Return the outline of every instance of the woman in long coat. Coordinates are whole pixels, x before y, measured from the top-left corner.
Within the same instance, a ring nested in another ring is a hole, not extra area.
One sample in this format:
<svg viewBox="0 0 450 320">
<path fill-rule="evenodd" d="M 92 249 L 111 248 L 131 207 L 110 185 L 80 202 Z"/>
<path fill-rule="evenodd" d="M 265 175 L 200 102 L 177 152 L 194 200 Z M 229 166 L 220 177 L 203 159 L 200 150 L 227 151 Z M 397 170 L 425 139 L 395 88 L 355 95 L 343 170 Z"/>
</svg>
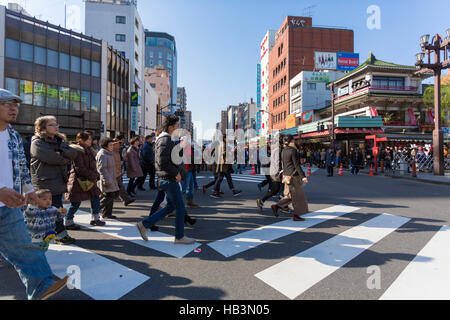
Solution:
<svg viewBox="0 0 450 320">
<path fill-rule="evenodd" d="M 302 187 L 303 183 L 307 183 L 308 181 L 305 174 L 300 165 L 299 153 L 292 136 L 286 136 L 284 139 L 284 143 L 285 147 L 282 153 L 283 178 L 285 185 L 285 190 L 287 186 L 289 192 L 285 192 L 288 196 L 279 201 L 278 204 L 273 205 L 272 209 L 275 216 L 278 216 L 278 211 L 280 208 L 287 207 L 292 202 L 294 209 L 293 221 L 304 221 L 304 219 L 300 216 L 309 212 L 308 203 Z"/>
<path fill-rule="evenodd" d="M 76 225 L 73 220 L 74 216 L 81 204 L 81 202 L 89 200 L 91 203 L 91 210 L 92 218 L 90 224 L 97 226 L 104 226 L 105 222 L 101 221 L 99 216 L 100 206 L 100 197 L 101 191 L 97 186 L 97 182 L 101 176 L 97 172 L 95 155 L 95 151 L 91 149 L 93 136 L 86 132 L 78 132 L 76 139 L 77 143 L 70 146 L 77 151 L 77 156 L 72 163 L 72 169 L 70 173 L 68 185 L 68 198 L 71 203 L 71 205 L 65 218 L 65 227 L 69 230 L 79 230 L 80 226 Z M 88 182 L 92 187 L 88 190 L 84 191 L 80 184 L 81 183 Z"/>
<path fill-rule="evenodd" d="M 143 173 L 142 169 L 140 165 L 139 156 L 139 147 L 138 149 L 139 142 L 139 138 L 135 137 L 130 140 L 130 146 L 127 151 L 127 176 L 129 180 L 127 191 L 129 195 L 135 197 L 135 189 L 137 185 L 137 178 L 142 177 Z"/>
</svg>

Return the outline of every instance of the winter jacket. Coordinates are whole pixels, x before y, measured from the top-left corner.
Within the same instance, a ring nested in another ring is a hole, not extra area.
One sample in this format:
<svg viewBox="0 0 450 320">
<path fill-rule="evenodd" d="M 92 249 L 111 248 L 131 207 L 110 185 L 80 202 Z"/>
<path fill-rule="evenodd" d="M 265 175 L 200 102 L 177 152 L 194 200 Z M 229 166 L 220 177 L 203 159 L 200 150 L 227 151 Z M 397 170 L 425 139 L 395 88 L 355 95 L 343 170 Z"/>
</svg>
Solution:
<svg viewBox="0 0 450 320">
<path fill-rule="evenodd" d="M 143 176 L 143 172 L 139 161 L 139 151 L 138 147 L 130 146 L 127 151 L 127 177 L 130 178 L 138 178 Z"/>
<path fill-rule="evenodd" d="M 77 157 L 73 160 L 68 183 L 69 202 L 75 203 L 90 200 L 101 195 L 101 191 L 97 186 L 97 181 L 101 178 L 97 170 L 94 152 L 91 148 L 77 144 L 69 146 L 78 151 L 77 152 Z M 84 180 L 88 180 L 94 183 L 94 186 L 88 191 L 83 191 L 77 179 Z"/>
<path fill-rule="evenodd" d="M 362 164 L 363 160 L 363 156 L 362 152 L 358 151 L 353 151 L 351 154 L 351 163 L 354 165 L 358 165 L 358 166 Z"/>
<path fill-rule="evenodd" d="M 325 162 L 326 166 L 334 166 L 335 164 L 336 156 L 334 152 L 328 152 L 326 153 Z"/>
<path fill-rule="evenodd" d="M 71 161 L 75 159 L 77 155 L 77 151 L 65 143 L 62 137 L 58 135 L 53 138 L 49 138 L 45 133 L 40 135 L 35 135 L 32 139 L 30 154 L 31 152 L 31 162 L 30 167 L 33 186 L 35 190 L 44 189 L 49 189 L 52 193 L 52 195 L 60 195 L 67 192 L 68 172 L 68 166 Z"/>
<path fill-rule="evenodd" d="M 176 164 L 172 161 L 172 151 L 175 146 L 175 144 L 168 133 L 164 132 L 157 137 L 155 145 L 155 162 L 156 172 L 159 178 L 168 180 L 175 179 L 180 172 L 180 166 Z"/>
<path fill-rule="evenodd" d="M 97 183 L 98 186 L 103 193 L 109 193 L 119 191 L 119 187 L 118 185 L 116 173 L 117 173 L 113 153 L 108 150 L 102 148 L 97 154 L 96 159 L 96 164 L 97 170 L 100 175 L 100 179 Z"/>
<path fill-rule="evenodd" d="M 141 148 L 139 152 L 139 157 L 140 163 L 142 167 L 146 168 L 150 167 L 154 165 L 154 152 L 152 144 L 145 142 Z"/>
</svg>

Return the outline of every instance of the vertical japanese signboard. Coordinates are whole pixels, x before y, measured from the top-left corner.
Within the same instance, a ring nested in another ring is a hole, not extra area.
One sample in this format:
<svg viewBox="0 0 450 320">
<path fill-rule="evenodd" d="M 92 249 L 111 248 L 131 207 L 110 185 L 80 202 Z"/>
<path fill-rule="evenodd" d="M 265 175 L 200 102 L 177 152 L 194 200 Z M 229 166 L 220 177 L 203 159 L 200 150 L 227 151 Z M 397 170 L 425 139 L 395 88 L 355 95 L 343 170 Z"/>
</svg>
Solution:
<svg viewBox="0 0 450 320">
<path fill-rule="evenodd" d="M 257 64 L 257 97 L 256 116 L 256 127 L 257 135 L 260 135 L 261 131 L 261 83 L 261 64 Z"/>
</svg>

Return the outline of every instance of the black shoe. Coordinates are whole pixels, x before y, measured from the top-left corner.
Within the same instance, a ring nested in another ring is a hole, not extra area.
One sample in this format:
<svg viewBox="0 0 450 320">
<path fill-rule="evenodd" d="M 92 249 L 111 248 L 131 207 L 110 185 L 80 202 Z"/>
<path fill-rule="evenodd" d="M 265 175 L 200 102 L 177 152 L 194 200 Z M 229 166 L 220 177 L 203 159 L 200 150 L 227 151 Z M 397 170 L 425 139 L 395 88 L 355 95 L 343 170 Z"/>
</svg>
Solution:
<svg viewBox="0 0 450 320">
<path fill-rule="evenodd" d="M 278 212 L 279 208 L 279 206 L 275 204 L 271 206 L 274 216 L 277 217 L 279 216 Z"/>
<path fill-rule="evenodd" d="M 142 187 L 138 187 L 138 190 L 142 191 L 146 191 L 146 189 Z"/>
<path fill-rule="evenodd" d="M 75 239 L 74 239 L 67 235 L 67 236 L 63 237 L 65 238 L 59 239 L 55 239 L 55 244 L 60 245 L 68 245 L 73 244 L 75 243 Z"/>
<path fill-rule="evenodd" d="M 239 190 L 233 190 L 232 192 L 234 197 L 235 197 L 241 194 L 243 192 Z"/>
<path fill-rule="evenodd" d="M 136 197 L 136 193 L 134 192 L 128 192 L 128 193 L 130 196 L 131 197 L 135 198 Z"/>
<path fill-rule="evenodd" d="M 90 223 L 90 225 L 95 226 L 103 226 L 107 224 L 103 221 L 99 220 L 92 220 Z"/>
<path fill-rule="evenodd" d="M 136 199 L 131 199 L 124 202 L 125 207 L 126 206 L 127 206 L 132 203 L 136 201 Z"/>
<path fill-rule="evenodd" d="M 81 226 L 80 226 L 76 224 L 73 224 L 65 226 L 65 229 L 68 230 L 81 230 Z"/>
<path fill-rule="evenodd" d="M 196 223 L 196 219 L 191 218 L 190 216 L 186 214 L 184 220 L 185 223 L 189 223 L 191 226 L 195 224 Z"/>
<path fill-rule="evenodd" d="M 159 230 L 159 227 L 157 226 L 152 226 L 151 225 L 150 230 L 155 232 Z"/>
<path fill-rule="evenodd" d="M 214 194 L 213 192 L 210 196 L 213 198 L 220 199 L 221 197 L 219 193 L 214 192 Z"/>
</svg>

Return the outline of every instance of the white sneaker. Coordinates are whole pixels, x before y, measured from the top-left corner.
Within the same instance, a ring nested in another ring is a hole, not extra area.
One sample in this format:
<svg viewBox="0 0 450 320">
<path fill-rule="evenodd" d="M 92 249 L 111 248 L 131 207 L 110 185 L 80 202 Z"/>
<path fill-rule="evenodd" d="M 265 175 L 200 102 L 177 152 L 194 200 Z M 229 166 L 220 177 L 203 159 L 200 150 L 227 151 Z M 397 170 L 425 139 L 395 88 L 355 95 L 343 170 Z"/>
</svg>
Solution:
<svg viewBox="0 0 450 320">
<path fill-rule="evenodd" d="M 186 236 L 182 237 L 184 238 L 178 239 L 175 238 L 175 244 L 191 244 L 195 243 L 196 240 L 188 237 Z"/>
<path fill-rule="evenodd" d="M 147 230 L 142 223 L 143 222 L 138 222 L 136 225 L 137 228 L 141 236 L 144 241 L 148 241 L 147 232 Z"/>
</svg>

